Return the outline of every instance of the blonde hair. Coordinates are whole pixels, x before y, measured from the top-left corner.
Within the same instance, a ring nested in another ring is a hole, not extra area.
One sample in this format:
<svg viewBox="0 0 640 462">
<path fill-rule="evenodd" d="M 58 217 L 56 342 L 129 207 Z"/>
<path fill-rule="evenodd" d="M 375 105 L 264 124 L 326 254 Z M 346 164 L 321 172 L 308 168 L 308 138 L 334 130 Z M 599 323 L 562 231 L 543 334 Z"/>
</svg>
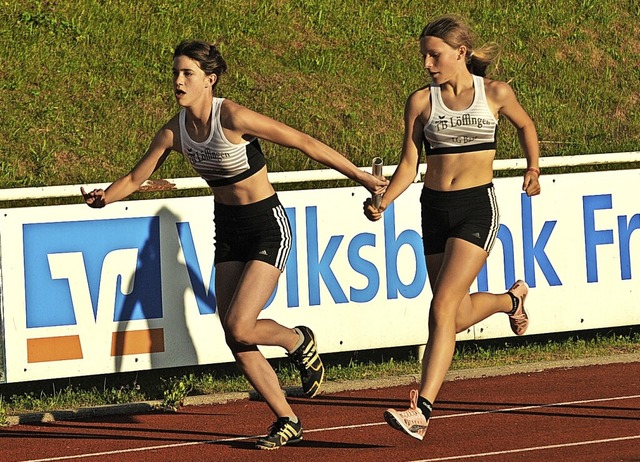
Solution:
<svg viewBox="0 0 640 462">
<path fill-rule="evenodd" d="M 473 74 L 481 76 L 486 76 L 488 67 L 497 59 L 499 49 L 495 43 L 490 43 L 476 49 L 474 47 L 474 33 L 464 19 L 460 17 L 452 15 L 447 15 L 439 18 L 427 24 L 424 28 L 420 36 L 421 39 L 428 36 L 436 37 L 442 40 L 454 49 L 462 46 L 466 46 L 466 62 L 468 70 Z"/>
</svg>

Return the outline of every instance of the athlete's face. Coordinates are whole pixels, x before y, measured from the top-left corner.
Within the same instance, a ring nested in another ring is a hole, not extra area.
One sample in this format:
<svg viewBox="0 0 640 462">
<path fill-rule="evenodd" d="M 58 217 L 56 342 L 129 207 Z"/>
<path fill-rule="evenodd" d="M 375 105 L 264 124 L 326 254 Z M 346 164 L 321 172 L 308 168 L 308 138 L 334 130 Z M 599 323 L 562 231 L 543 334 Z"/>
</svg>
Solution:
<svg viewBox="0 0 640 462">
<path fill-rule="evenodd" d="M 173 61 L 173 78 L 174 94 L 179 105 L 185 107 L 190 106 L 204 98 L 211 99 L 212 95 L 212 86 L 215 81 L 216 75 L 211 75 L 207 76 L 196 61 L 186 56 L 176 56 Z"/>
<path fill-rule="evenodd" d="M 420 41 L 420 48 L 423 59 L 423 64 L 425 69 L 429 74 L 434 83 L 441 84 L 449 80 L 459 69 L 460 64 L 465 64 L 464 60 L 465 52 L 464 47 L 453 48 L 441 39 L 433 36 L 425 36 Z"/>
</svg>

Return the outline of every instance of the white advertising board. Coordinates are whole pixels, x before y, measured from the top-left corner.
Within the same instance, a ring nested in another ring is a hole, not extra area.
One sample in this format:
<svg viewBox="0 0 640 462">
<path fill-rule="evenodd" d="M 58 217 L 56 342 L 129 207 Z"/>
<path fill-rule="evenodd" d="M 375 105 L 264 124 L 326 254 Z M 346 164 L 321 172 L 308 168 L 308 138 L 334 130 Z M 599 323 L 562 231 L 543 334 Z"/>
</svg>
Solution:
<svg viewBox="0 0 640 462">
<path fill-rule="evenodd" d="M 213 286 L 213 200 L 209 197 L 116 202 L 99 211 L 79 205 L 3 209 L 0 218 L 0 238 L 6 383 L 232 361 L 217 314 Z M 306 324 L 315 330 L 321 353 L 424 344 L 427 339 L 427 321 L 430 298 L 420 234 L 419 184 L 413 184 L 376 224 L 366 220 L 361 209 L 367 194 L 363 187 L 279 192 L 279 196 L 288 213 L 293 228 L 294 246 L 275 293 L 261 314 L 288 326 Z M 501 226 L 497 242 L 485 268 L 472 290 L 503 292 L 518 278 L 526 279 L 531 288 L 527 303 L 532 321 L 527 335 L 640 324 L 640 228 L 640 206 L 637 199 L 640 170 L 542 176 L 543 194 L 530 199 L 521 193 L 521 177 L 495 180 L 501 215 Z M 459 340 L 512 337 L 506 316 L 497 314 L 458 336 Z M 262 349 L 268 357 L 284 356 L 284 351 L 274 347 Z"/>
</svg>

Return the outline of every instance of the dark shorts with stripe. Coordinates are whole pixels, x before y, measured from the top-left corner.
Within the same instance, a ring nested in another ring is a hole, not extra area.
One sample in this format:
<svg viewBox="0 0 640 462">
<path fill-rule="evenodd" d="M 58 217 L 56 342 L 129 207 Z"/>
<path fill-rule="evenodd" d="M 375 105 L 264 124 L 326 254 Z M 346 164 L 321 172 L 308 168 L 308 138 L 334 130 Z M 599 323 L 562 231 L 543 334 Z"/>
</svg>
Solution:
<svg viewBox="0 0 640 462">
<path fill-rule="evenodd" d="M 492 183 L 486 185 L 455 191 L 438 191 L 427 188 L 423 189 L 420 199 L 422 210 L 422 227 L 423 241 L 425 256 L 444 252 L 446 243 L 449 238 L 459 238 L 472 243 L 482 248 L 489 253 L 494 245 L 499 227 L 499 214 L 494 187 Z"/>
<path fill-rule="evenodd" d="M 216 202 L 214 214 L 215 234 L 215 250 L 214 263 L 233 261 L 247 262 L 253 260 L 263 261 L 272 265 L 283 271 L 292 246 L 292 236 L 290 224 L 284 208 L 275 194 L 268 198 L 252 204 L 237 206 L 226 205 Z"/>
</svg>

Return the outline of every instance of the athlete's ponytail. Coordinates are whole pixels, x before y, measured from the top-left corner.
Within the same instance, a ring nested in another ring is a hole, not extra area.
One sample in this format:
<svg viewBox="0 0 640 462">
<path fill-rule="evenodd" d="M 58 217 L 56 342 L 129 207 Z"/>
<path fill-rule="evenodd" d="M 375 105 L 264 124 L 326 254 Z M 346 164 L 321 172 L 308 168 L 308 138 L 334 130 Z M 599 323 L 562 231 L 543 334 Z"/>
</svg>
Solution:
<svg viewBox="0 0 640 462">
<path fill-rule="evenodd" d="M 461 46 L 466 46 L 466 64 L 469 71 L 473 74 L 481 76 L 486 76 L 488 67 L 493 63 L 498 54 L 498 48 L 496 44 L 491 43 L 474 50 L 474 36 L 472 30 L 463 19 L 457 16 L 448 15 L 439 18 L 426 25 L 421 34 L 420 38 L 431 36 L 439 38 L 453 48 L 457 48 Z"/>
</svg>

